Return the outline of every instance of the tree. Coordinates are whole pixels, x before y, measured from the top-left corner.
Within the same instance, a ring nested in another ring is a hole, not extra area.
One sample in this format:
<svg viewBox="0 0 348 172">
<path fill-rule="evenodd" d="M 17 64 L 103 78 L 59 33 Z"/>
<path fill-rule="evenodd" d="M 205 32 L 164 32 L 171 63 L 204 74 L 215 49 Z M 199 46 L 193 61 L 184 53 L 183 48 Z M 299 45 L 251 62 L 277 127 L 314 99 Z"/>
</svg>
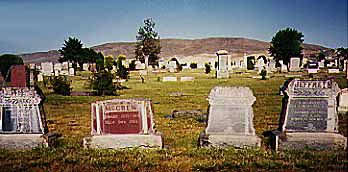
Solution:
<svg viewBox="0 0 348 172">
<path fill-rule="evenodd" d="M 96 64 L 96 68 L 98 69 L 96 69 L 98 72 L 105 69 L 104 66 L 104 57 L 102 53 L 100 52 L 98 52 L 96 58 L 95 62 Z"/>
<path fill-rule="evenodd" d="M 136 58 L 142 62 L 146 61 L 145 60 L 145 56 L 147 56 L 149 65 L 156 65 L 159 58 L 159 56 L 161 49 L 160 42 L 160 38 L 157 32 L 154 31 L 155 23 L 152 19 L 145 19 L 144 22 L 144 26 L 141 26 L 138 31 L 138 35 L 136 37 L 137 43 L 136 41 L 135 52 Z"/>
<path fill-rule="evenodd" d="M 317 60 L 320 61 L 325 60 L 325 55 L 321 50 L 320 52 L 317 56 Z"/>
<path fill-rule="evenodd" d="M 52 84 L 54 92 L 58 94 L 63 95 L 65 96 L 70 95 L 72 88 L 70 87 L 71 83 L 72 82 L 68 80 L 66 76 L 55 76 L 53 80 L 52 79 Z"/>
<path fill-rule="evenodd" d="M 23 64 L 23 62 L 22 58 L 16 55 L 10 54 L 5 54 L 1 56 L 0 57 L 0 71 L 3 77 L 6 78 L 6 77 L 12 65 L 19 65 Z M 9 78 L 9 77 L 7 78 L 8 80 Z"/>
<path fill-rule="evenodd" d="M 126 60 L 126 56 L 122 54 L 120 54 L 117 59 L 115 66 L 117 67 L 117 75 L 122 79 L 128 79 L 128 77 L 129 73 L 127 68 L 122 64 L 122 61 Z"/>
<path fill-rule="evenodd" d="M 76 38 L 69 37 L 67 41 L 66 39 L 65 41 L 62 48 L 59 51 L 62 56 L 58 60 L 59 62 L 63 62 L 67 61 L 72 63 L 76 73 L 77 68 L 77 64 L 82 61 L 83 61 L 83 54 L 85 53 L 83 50 L 81 41 Z"/>
<path fill-rule="evenodd" d="M 114 58 L 111 56 L 106 56 L 104 59 L 104 67 L 110 71 L 113 69 L 114 62 Z"/>
<path fill-rule="evenodd" d="M 303 38 L 303 34 L 294 29 L 288 28 L 286 28 L 286 29 L 278 31 L 274 37 L 273 36 L 269 50 L 269 51 L 276 61 L 278 65 L 280 60 L 283 60 L 283 64 L 287 66 L 287 67 L 289 71 L 289 66 L 290 58 L 293 57 L 301 57 L 301 54 L 303 49 L 302 44 L 304 40 L 301 38 Z"/>
<path fill-rule="evenodd" d="M 92 82 L 91 80 L 91 85 L 92 89 L 96 90 L 97 95 L 103 95 L 101 96 L 108 95 L 116 95 L 116 93 L 117 87 L 113 84 L 114 75 L 109 71 L 102 70 L 97 73 L 95 73 Z"/>
<path fill-rule="evenodd" d="M 205 73 L 208 74 L 211 72 L 211 65 L 207 63 L 205 63 Z"/>
</svg>

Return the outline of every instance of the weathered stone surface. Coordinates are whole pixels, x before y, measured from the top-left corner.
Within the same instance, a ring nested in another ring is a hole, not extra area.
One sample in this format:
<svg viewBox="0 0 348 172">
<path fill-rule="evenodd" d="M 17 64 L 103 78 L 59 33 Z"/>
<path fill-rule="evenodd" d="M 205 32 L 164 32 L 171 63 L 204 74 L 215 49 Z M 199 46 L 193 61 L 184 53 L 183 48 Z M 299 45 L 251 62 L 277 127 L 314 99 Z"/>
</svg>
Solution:
<svg viewBox="0 0 348 172">
<path fill-rule="evenodd" d="M 42 134 L 0 134 L 0 148 L 9 149 L 29 149 L 37 147 L 46 147 L 48 146 L 48 142 L 47 141 L 43 136 Z"/>
<path fill-rule="evenodd" d="M 347 141 L 345 137 L 338 134 L 338 118 L 336 109 L 337 105 L 336 98 L 340 90 L 336 82 L 332 80 L 301 80 L 295 79 L 290 82 L 285 90 L 286 95 L 283 107 L 283 113 L 281 116 L 280 130 L 274 132 L 274 146 L 277 150 L 300 149 L 307 147 L 315 149 L 327 149 L 346 148 Z"/>
<path fill-rule="evenodd" d="M 344 113 L 348 112 L 348 88 L 344 88 L 346 89 L 342 89 L 340 93 L 339 99 L 339 103 L 338 112 L 340 113 Z"/>
<path fill-rule="evenodd" d="M 200 136 L 200 141 L 201 146 L 222 146 L 229 145 L 238 147 L 249 146 L 260 146 L 260 138 L 256 137 L 255 130 L 253 124 L 253 112 L 252 105 L 256 99 L 253 95 L 252 91 L 247 87 L 214 87 L 211 91 L 209 95 L 209 104 L 210 104 L 208 120 L 208 124 L 204 134 Z"/>
<path fill-rule="evenodd" d="M 180 77 L 180 81 L 183 82 L 190 81 L 194 81 L 195 78 L 193 77 Z"/>
<path fill-rule="evenodd" d="M 203 112 L 200 110 L 175 110 L 172 112 L 172 116 L 173 118 L 188 117 L 194 117 L 203 116 Z"/>
<path fill-rule="evenodd" d="M 289 70 L 293 72 L 299 71 L 301 70 L 300 65 L 300 61 L 301 61 L 299 57 L 292 57 L 290 60 L 290 66 Z"/>
<path fill-rule="evenodd" d="M 84 138 L 84 144 L 85 148 L 132 148 L 136 147 L 153 148 L 162 148 L 163 146 L 162 139 L 160 135 L 146 135 L 128 134 L 124 134 L 122 135 L 110 135 L 96 136 Z"/>
<path fill-rule="evenodd" d="M 287 133 L 285 139 L 279 139 L 278 137 L 278 143 L 277 150 L 281 150 L 279 151 L 286 150 L 295 149 L 299 150 L 301 149 L 310 148 L 320 150 L 332 150 L 345 149 L 347 144 L 347 139 L 343 136 L 339 134 L 335 133 L 304 133 L 298 132 L 300 133 Z"/>
<path fill-rule="evenodd" d="M 163 77 L 162 81 L 165 82 L 176 82 L 177 81 L 177 77 Z"/>
</svg>

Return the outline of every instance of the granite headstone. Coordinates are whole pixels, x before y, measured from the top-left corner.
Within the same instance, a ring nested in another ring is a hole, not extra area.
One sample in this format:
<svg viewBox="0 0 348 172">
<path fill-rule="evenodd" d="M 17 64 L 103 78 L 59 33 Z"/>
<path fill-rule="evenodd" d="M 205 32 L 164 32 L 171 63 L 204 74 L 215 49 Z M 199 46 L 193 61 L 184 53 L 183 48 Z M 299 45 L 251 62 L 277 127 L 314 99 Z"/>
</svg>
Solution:
<svg viewBox="0 0 348 172">
<path fill-rule="evenodd" d="M 261 139 L 255 134 L 255 130 L 253 124 L 253 112 L 252 105 L 256 99 L 253 95 L 252 91 L 247 87 L 216 87 L 211 90 L 208 98 L 209 100 L 209 113 L 207 127 L 205 132 L 201 133 L 199 140 L 200 146 L 229 146 L 227 145 L 238 147 L 250 146 L 254 146 L 259 147 L 261 143 Z"/>
<path fill-rule="evenodd" d="M 295 79 L 290 82 L 284 91 L 286 95 L 284 98 L 283 110 L 281 116 L 281 121 L 279 130 L 273 132 L 274 136 L 273 145 L 276 150 L 303 149 L 307 147 L 315 149 L 337 149 L 346 148 L 347 140 L 344 136 L 338 134 L 338 118 L 336 109 L 337 105 L 336 98 L 340 90 L 336 82 L 332 80 L 303 80 Z"/>
</svg>

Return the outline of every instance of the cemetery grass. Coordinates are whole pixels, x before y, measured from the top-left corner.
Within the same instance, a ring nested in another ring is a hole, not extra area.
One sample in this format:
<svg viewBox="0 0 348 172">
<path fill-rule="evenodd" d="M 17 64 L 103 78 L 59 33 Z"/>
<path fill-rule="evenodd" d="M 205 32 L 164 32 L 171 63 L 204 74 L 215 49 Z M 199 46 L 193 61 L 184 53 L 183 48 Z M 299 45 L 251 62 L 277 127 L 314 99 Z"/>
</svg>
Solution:
<svg viewBox="0 0 348 172">
<path fill-rule="evenodd" d="M 62 134 L 62 137 L 56 140 L 51 148 L 39 148 L 31 150 L 0 150 L 0 171 L 248 171 L 252 170 L 265 171 L 283 170 L 290 171 L 324 170 L 329 171 L 345 171 L 348 167 L 347 152 L 314 151 L 312 150 L 277 152 L 273 151 L 267 146 L 269 140 L 262 135 L 268 131 L 277 130 L 282 97 L 277 92 L 286 79 L 283 74 L 274 74 L 269 80 L 262 80 L 249 78 L 257 73 L 245 74 L 232 74 L 229 79 L 214 79 L 214 71 L 205 75 L 203 70 L 184 70 L 183 72 L 172 74 L 151 74 L 145 78 L 144 84 L 136 73 L 131 73 L 129 81 L 121 84 L 128 88 L 119 91 L 119 96 L 98 97 L 94 96 L 61 96 L 50 93 L 48 89 L 43 89 L 47 94 L 45 109 L 48 125 L 50 132 Z M 139 98 L 138 97 L 149 98 L 153 100 L 154 106 L 156 129 L 164 136 L 164 149 L 121 149 L 117 150 L 103 149 L 84 149 L 82 145 L 82 138 L 90 134 L 90 102 L 114 98 Z M 205 123 L 198 117 L 168 118 L 173 110 L 187 110 L 191 109 L 200 110 L 207 113 L 208 107 L 207 97 L 211 88 L 217 85 L 232 86 L 249 86 L 253 91 L 254 95 L 257 99 L 253 106 L 254 114 L 254 126 L 257 134 L 262 140 L 262 147 L 254 149 L 235 149 L 231 147 L 225 149 L 217 148 L 197 148 L 198 135 L 205 129 Z M 159 82 L 163 76 L 195 76 L 195 82 Z M 79 76 L 72 78 L 73 91 L 88 91 L 88 83 Z M 340 115 L 340 132 L 347 137 L 347 125 L 348 119 L 347 115 Z M 348 86 L 344 79 L 336 79 L 341 87 Z"/>
</svg>

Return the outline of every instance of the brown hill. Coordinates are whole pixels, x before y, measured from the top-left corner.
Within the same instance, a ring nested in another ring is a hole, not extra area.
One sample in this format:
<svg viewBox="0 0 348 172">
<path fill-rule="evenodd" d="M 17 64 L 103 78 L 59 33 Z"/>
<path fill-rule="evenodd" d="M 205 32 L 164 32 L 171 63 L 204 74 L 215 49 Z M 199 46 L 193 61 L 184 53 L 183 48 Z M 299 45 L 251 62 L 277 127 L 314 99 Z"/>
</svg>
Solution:
<svg viewBox="0 0 348 172">
<path fill-rule="evenodd" d="M 196 39 L 192 40 L 184 39 L 162 39 L 161 41 L 162 51 L 160 57 L 167 58 L 175 56 L 180 56 L 180 57 L 197 55 L 202 54 L 214 54 L 217 50 L 224 49 L 230 52 L 234 56 L 238 56 L 244 53 L 251 54 L 258 53 L 262 53 L 266 54 L 270 44 L 269 42 L 243 38 L 207 38 L 203 39 Z M 134 42 L 119 42 L 117 43 L 108 43 L 92 47 L 94 50 L 103 52 L 105 56 L 106 55 L 111 55 L 116 58 L 119 54 L 125 54 L 129 58 L 134 58 Z M 38 63 L 46 61 L 58 62 L 57 61 L 60 55 L 57 50 L 54 50 L 46 52 L 41 52 L 26 54 L 22 54 L 21 56 L 26 63 Z M 325 51 L 330 49 L 325 47 L 317 45 L 309 44 L 304 44 L 304 52 L 306 55 L 317 52 L 321 50 Z"/>
</svg>

